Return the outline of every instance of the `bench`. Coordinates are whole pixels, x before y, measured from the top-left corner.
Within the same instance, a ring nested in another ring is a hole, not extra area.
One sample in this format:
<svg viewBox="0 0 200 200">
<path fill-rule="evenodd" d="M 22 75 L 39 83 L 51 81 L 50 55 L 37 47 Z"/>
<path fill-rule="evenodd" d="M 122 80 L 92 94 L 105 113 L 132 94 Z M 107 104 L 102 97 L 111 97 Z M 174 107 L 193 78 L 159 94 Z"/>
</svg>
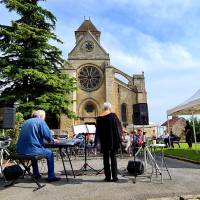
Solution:
<svg viewBox="0 0 200 200">
<path fill-rule="evenodd" d="M 18 162 L 23 166 L 24 170 L 23 178 L 26 173 L 27 173 L 28 177 L 29 175 L 33 181 L 34 182 L 38 185 L 37 186 L 33 191 L 35 191 L 39 189 L 40 189 L 46 185 L 41 185 L 38 181 L 33 175 L 31 172 L 31 165 L 32 161 L 36 161 L 46 158 L 46 156 L 42 155 L 27 155 L 13 154 L 15 155 L 10 155 L 9 158 L 16 161 L 20 161 Z M 14 180 L 9 184 L 5 186 L 7 187 L 15 184 L 18 178 Z"/>
<path fill-rule="evenodd" d="M 180 149 L 180 143 L 181 137 L 177 137 L 179 136 L 176 137 L 172 139 L 170 139 L 171 145 L 169 143 L 169 138 L 163 138 L 165 139 L 161 138 L 157 139 L 156 142 L 159 143 L 165 143 L 166 147 L 168 147 L 173 146 L 171 147 L 175 148 L 173 147 L 175 143 L 176 144 L 179 146 Z"/>
<path fill-rule="evenodd" d="M 173 144 L 177 144 L 179 147 L 180 149 L 180 143 L 179 145 L 181 137 L 177 137 L 176 140 L 173 141 Z"/>
</svg>

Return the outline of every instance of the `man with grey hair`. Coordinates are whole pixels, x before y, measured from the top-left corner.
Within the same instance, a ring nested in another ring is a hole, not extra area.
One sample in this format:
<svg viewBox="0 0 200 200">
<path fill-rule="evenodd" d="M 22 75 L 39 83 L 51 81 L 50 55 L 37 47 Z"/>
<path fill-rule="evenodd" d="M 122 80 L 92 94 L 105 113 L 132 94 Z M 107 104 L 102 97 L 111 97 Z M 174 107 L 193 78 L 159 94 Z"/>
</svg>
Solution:
<svg viewBox="0 0 200 200">
<path fill-rule="evenodd" d="M 35 110 L 37 111 L 33 111 L 31 116 L 34 117 L 38 117 L 44 120 L 45 120 L 46 116 L 46 114 L 44 110 Z"/>
<path fill-rule="evenodd" d="M 54 159 L 53 152 L 50 150 L 44 147 L 44 141 L 51 143 L 55 142 L 54 141 L 49 128 L 45 121 L 45 115 L 46 117 L 45 111 L 41 110 L 37 110 L 32 113 L 32 118 L 29 119 L 24 122 L 21 129 L 17 144 L 16 150 L 17 154 L 26 155 L 45 155 L 47 159 L 48 171 L 48 182 L 52 182 L 60 180 L 60 178 L 56 177 L 55 178 L 54 169 Z M 39 172 L 38 165 L 37 161 L 34 161 L 33 163 L 32 161 L 33 175 L 36 178 L 41 178 L 41 176 Z"/>
<path fill-rule="evenodd" d="M 102 114 L 98 117 L 97 116 L 96 124 L 95 145 L 98 145 L 99 142 L 101 147 L 101 151 L 103 154 L 103 161 L 104 167 L 105 181 L 110 182 L 111 180 L 111 173 L 112 175 L 112 181 L 115 181 L 114 182 L 118 180 L 117 173 L 117 162 L 116 155 L 117 151 L 121 146 L 121 139 L 122 129 L 121 124 L 116 114 L 111 112 L 111 105 L 108 101 L 103 104 L 103 110 Z M 109 159 L 111 162 L 111 167 L 110 164 Z"/>
<path fill-rule="evenodd" d="M 104 111 L 109 110 L 111 110 L 111 106 L 112 108 L 111 103 L 107 102 L 106 101 L 103 105 L 103 107 Z"/>
</svg>

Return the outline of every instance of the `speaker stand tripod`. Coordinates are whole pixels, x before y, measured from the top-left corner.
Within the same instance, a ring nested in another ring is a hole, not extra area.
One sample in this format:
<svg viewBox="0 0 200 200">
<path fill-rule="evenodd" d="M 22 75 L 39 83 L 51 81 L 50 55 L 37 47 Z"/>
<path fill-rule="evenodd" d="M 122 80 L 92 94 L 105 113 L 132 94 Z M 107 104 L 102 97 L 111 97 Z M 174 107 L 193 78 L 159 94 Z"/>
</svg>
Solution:
<svg viewBox="0 0 200 200">
<path fill-rule="evenodd" d="M 143 153 L 144 159 L 144 170 L 146 174 L 147 172 L 147 159 L 148 157 L 152 165 L 152 171 L 150 177 L 150 182 L 151 182 L 153 174 L 154 174 L 155 171 L 157 177 L 158 173 L 161 177 L 161 183 L 163 183 L 163 164 L 164 164 L 170 178 L 171 180 L 171 176 L 167 167 L 166 163 L 164 159 L 164 154 L 162 154 L 161 160 L 162 164 L 161 165 L 161 169 L 158 165 L 154 157 L 149 149 L 146 145 L 144 145 L 140 147 L 135 155 L 135 157 L 138 156 L 138 155 L 142 150 L 144 154 Z"/>
</svg>

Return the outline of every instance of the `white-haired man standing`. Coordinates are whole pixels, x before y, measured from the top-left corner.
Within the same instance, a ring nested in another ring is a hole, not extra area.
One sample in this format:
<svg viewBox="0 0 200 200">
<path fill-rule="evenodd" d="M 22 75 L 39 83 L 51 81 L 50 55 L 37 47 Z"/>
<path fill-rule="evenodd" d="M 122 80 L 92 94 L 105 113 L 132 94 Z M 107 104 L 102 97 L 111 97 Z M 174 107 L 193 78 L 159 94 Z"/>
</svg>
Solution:
<svg viewBox="0 0 200 200">
<path fill-rule="evenodd" d="M 17 144 L 16 150 L 17 154 L 28 155 L 45 155 L 47 159 L 48 173 L 48 182 L 52 182 L 60 180 L 60 178 L 56 177 L 54 173 L 54 161 L 53 152 L 50 150 L 44 147 L 44 141 L 51 143 L 55 142 L 54 141 L 49 128 L 45 121 L 44 121 L 46 116 L 45 111 L 41 110 L 37 110 L 32 113 L 32 118 L 29 119 L 24 122 L 21 129 Z M 40 178 L 41 176 L 39 172 L 38 165 L 37 161 L 34 161 L 33 163 L 32 161 L 33 175 L 36 178 Z"/>
<path fill-rule="evenodd" d="M 118 180 L 117 173 L 117 162 L 116 155 L 117 151 L 121 146 L 121 141 L 122 129 L 121 124 L 116 114 L 111 112 L 111 105 L 108 101 L 103 104 L 103 110 L 102 114 L 98 117 L 97 118 L 96 123 L 96 127 L 95 144 L 98 145 L 98 141 L 100 142 L 101 150 L 103 154 L 103 158 L 104 170 L 105 178 L 104 180 L 108 182 L 111 181 L 111 174 L 112 176 L 112 181 L 115 181 L 114 182 Z M 111 161 L 111 165 L 110 167 L 110 163 Z"/>
</svg>

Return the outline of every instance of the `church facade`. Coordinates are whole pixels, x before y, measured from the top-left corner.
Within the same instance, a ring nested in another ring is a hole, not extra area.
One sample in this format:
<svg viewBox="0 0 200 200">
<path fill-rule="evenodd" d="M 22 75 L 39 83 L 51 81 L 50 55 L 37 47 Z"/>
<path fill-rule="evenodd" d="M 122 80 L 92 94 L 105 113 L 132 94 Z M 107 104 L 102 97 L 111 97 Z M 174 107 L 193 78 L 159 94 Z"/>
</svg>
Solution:
<svg viewBox="0 0 200 200">
<path fill-rule="evenodd" d="M 77 115 L 79 119 L 69 119 L 65 116 L 61 116 L 60 129 L 64 129 L 70 132 L 73 125 L 83 124 L 87 123 L 92 124 L 96 122 L 96 118 L 102 111 L 102 106 L 104 102 L 110 102 L 112 105 L 112 111 L 116 113 L 124 126 L 132 124 L 133 106 L 134 104 L 147 102 L 147 97 L 145 85 L 144 73 L 131 76 L 111 65 L 111 63 L 109 55 L 100 43 L 100 39 L 101 33 L 90 20 L 85 20 L 75 32 L 76 43 L 74 47 L 68 55 L 68 65 L 65 66 L 65 73 L 68 73 L 71 77 L 75 77 L 77 80 L 77 90 L 73 92 L 72 98 L 74 102 L 71 108 Z M 126 83 L 116 77 L 117 73 L 128 81 Z"/>
</svg>

